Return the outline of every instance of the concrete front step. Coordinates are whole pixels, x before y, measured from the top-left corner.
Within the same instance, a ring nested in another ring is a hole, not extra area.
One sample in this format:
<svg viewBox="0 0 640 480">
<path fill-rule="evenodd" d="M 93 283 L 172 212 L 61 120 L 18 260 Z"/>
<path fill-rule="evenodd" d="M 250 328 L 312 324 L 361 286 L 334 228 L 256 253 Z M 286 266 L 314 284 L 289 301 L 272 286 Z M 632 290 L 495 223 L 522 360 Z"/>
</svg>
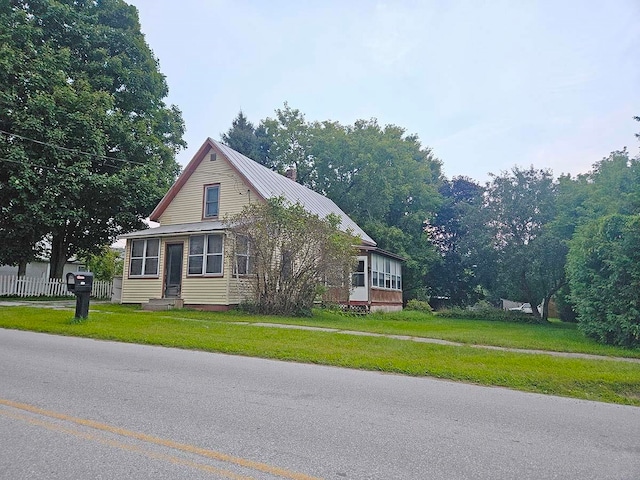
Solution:
<svg viewBox="0 0 640 480">
<path fill-rule="evenodd" d="M 155 299 L 150 299 L 148 303 L 142 305 L 142 310 L 155 311 L 168 310 L 176 308 L 183 308 L 184 303 L 182 298 L 157 298 Z"/>
</svg>

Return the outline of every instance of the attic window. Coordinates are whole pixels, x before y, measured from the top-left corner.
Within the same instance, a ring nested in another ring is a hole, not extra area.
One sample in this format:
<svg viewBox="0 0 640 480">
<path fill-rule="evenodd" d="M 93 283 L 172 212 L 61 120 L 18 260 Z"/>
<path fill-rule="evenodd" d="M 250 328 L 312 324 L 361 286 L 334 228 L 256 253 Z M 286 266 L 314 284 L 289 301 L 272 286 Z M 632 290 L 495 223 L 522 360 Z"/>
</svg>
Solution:
<svg viewBox="0 0 640 480">
<path fill-rule="evenodd" d="M 218 217 L 219 213 L 219 184 L 214 185 L 205 186 L 204 204 L 204 218 Z"/>
</svg>

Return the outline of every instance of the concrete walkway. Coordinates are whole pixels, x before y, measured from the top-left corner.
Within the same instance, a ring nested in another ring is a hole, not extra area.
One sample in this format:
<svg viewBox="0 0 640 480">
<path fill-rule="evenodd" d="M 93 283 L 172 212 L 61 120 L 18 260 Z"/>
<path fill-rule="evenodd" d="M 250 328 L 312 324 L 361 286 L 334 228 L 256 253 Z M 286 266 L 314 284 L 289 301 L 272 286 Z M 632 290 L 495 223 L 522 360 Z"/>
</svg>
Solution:
<svg viewBox="0 0 640 480">
<path fill-rule="evenodd" d="M 331 328 L 265 323 L 237 322 L 230 322 L 234 324 L 265 327 L 329 332 L 359 336 L 380 337 L 400 340 L 451 346 L 467 347 L 510 352 L 529 354 L 536 354 L 570 358 L 576 358 L 596 360 L 600 360 L 619 361 L 633 363 L 640 363 L 640 358 L 615 357 L 609 356 L 579 353 L 550 351 L 544 350 L 512 348 L 487 345 L 482 345 L 463 343 L 433 338 L 367 332 L 346 330 Z"/>
</svg>

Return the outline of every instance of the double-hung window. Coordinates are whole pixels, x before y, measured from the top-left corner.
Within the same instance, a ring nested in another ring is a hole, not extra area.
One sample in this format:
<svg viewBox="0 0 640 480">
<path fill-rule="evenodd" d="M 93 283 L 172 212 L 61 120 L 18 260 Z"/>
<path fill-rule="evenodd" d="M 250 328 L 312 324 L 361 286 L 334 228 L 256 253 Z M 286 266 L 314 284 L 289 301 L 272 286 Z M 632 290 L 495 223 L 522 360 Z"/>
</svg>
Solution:
<svg viewBox="0 0 640 480">
<path fill-rule="evenodd" d="M 219 201 L 220 185 L 210 185 L 205 187 L 204 200 L 204 212 L 203 217 L 206 218 L 219 217 Z"/>
<path fill-rule="evenodd" d="M 129 270 L 129 276 L 158 276 L 159 253 L 160 239 L 155 239 L 138 239 L 132 240 L 131 247 L 131 256 Z"/>
<path fill-rule="evenodd" d="M 191 236 L 189 242 L 188 275 L 223 275 L 223 236 L 220 234 L 212 234 L 210 235 L 203 235 Z"/>
<path fill-rule="evenodd" d="M 253 260 L 251 254 L 249 238 L 243 235 L 236 235 L 236 250 L 235 257 L 234 274 L 241 275 L 253 274 Z"/>
</svg>

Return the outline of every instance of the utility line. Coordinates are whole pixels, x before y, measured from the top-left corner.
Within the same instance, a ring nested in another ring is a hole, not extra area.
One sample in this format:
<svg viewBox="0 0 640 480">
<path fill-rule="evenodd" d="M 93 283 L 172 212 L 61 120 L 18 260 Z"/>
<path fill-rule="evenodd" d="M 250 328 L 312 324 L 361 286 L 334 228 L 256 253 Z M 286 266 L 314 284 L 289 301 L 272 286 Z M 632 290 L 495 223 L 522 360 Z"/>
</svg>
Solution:
<svg viewBox="0 0 640 480">
<path fill-rule="evenodd" d="M 65 151 L 71 153 L 109 160 L 117 161 L 141 166 L 145 166 L 145 163 L 136 162 L 131 160 L 123 159 L 97 154 L 92 153 L 74 149 L 71 149 L 50 143 L 38 140 L 24 136 L 6 131 L 0 129 L 0 133 L 8 137 L 14 137 L 42 145 L 47 146 Z"/>
<path fill-rule="evenodd" d="M 34 162 L 16 160 L 4 158 L 0 158 L 0 161 L 5 162 L 12 163 L 49 170 L 63 173 L 67 173 L 71 175 L 76 175 L 82 173 L 70 169 L 69 167 L 59 166 L 49 166 L 33 163 Z M 107 173 L 89 172 L 89 177 L 94 175 L 99 176 L 105 176 L 103 175 L 112 176 Z M 127 181 L 123 183 L 128 183 Z"/>
</svg>

